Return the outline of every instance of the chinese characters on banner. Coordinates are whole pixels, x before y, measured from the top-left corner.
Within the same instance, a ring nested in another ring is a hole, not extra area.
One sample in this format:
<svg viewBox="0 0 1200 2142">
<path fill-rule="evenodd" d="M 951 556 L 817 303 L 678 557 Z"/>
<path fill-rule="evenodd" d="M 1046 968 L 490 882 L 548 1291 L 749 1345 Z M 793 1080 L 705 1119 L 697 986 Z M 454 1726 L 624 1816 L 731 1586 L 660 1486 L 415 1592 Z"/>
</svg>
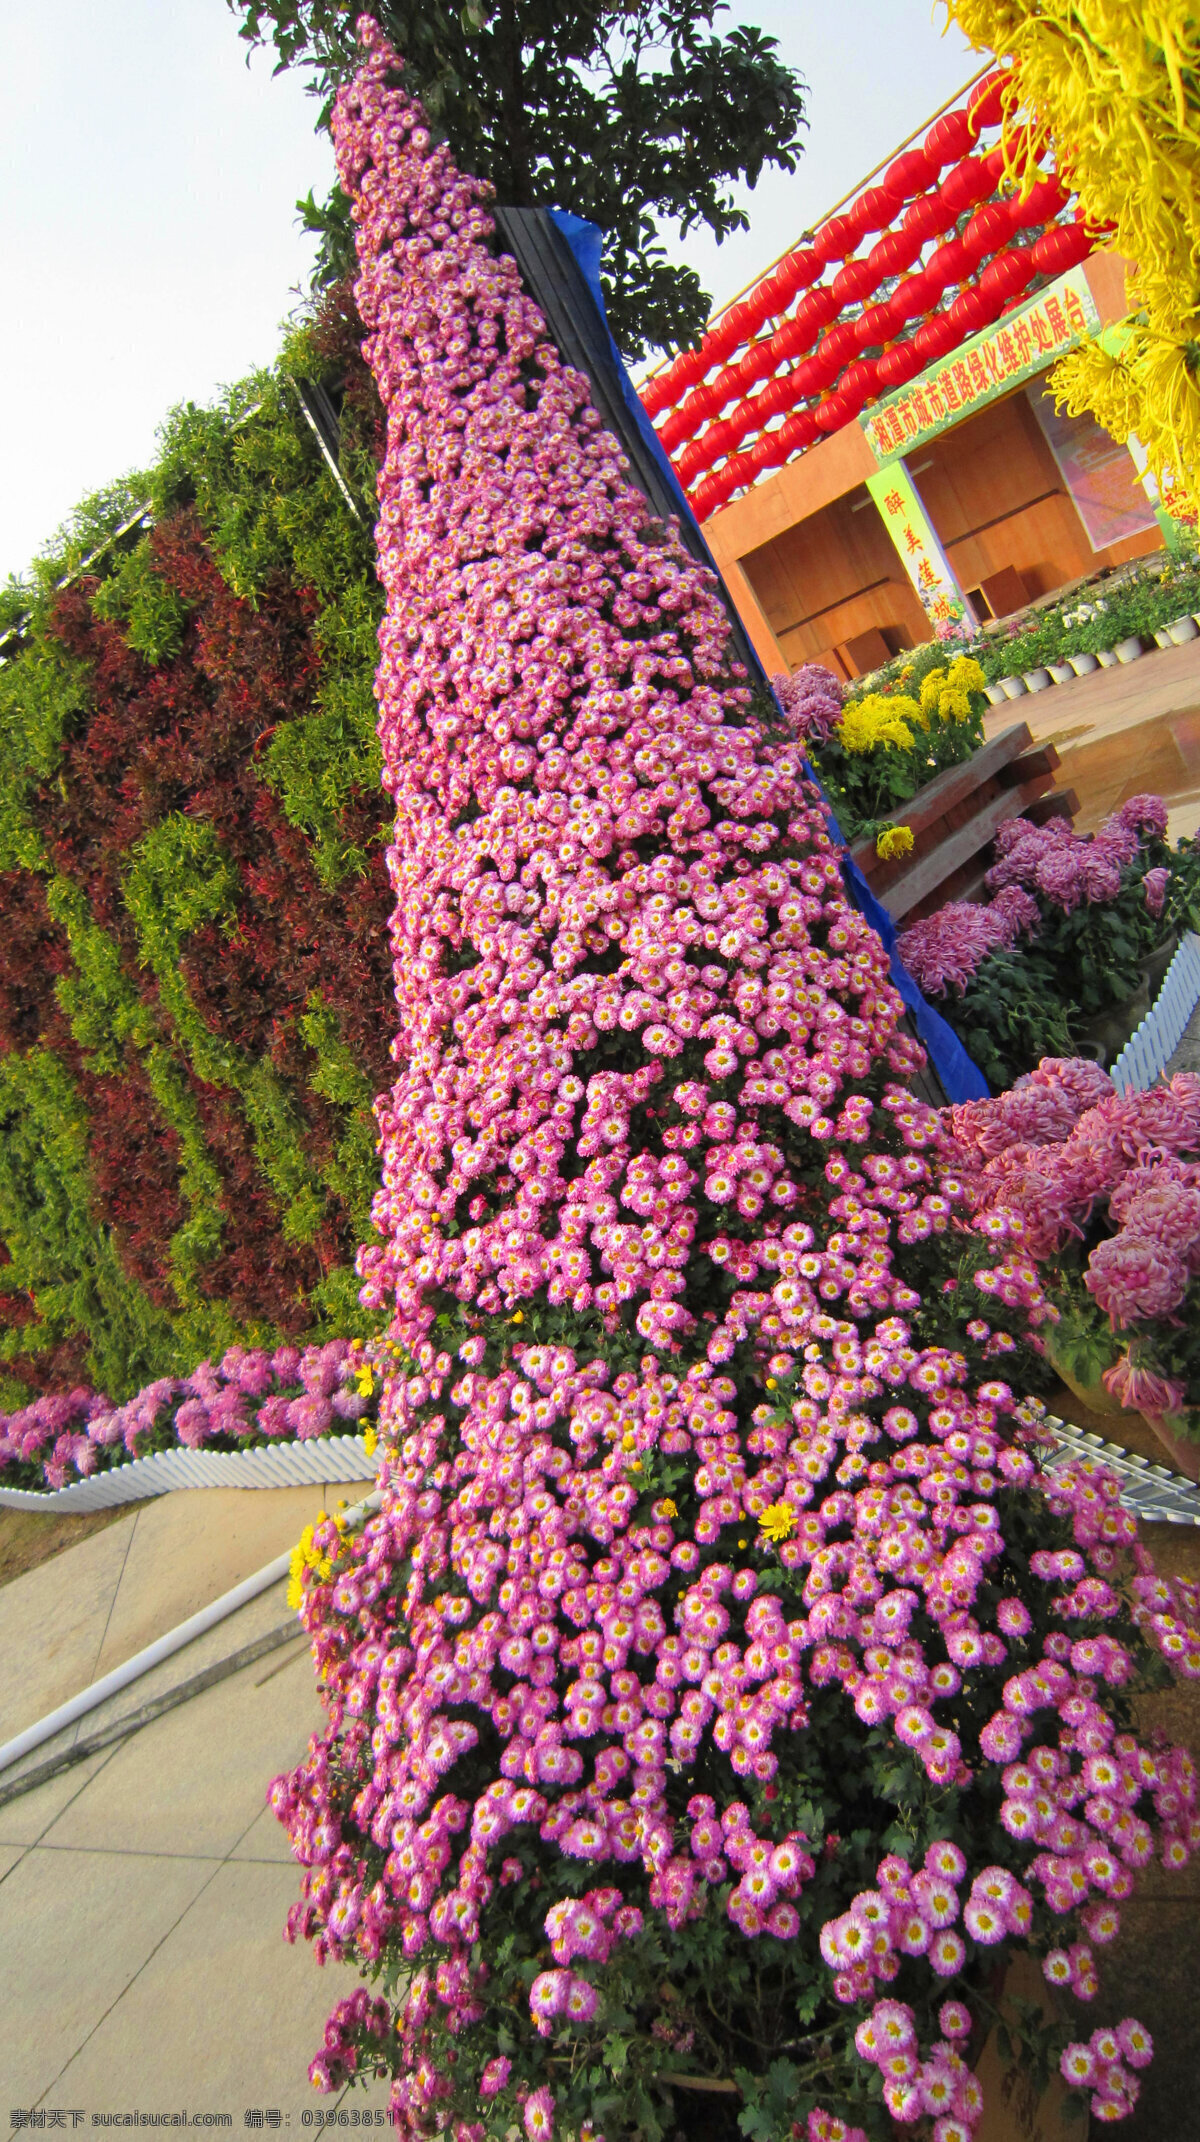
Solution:
<svg viewBox="0 0 1200 2142">
<path fill-rule="evenodd" d="M 1145 448 L 1135 434 L 1129 433 L 1127 448 L 1163 534 L 1166 547 L 1175 555 L 1187 555 L 1195 549 L 1198 537 L 1197 516 L 1188 494 L 1179 484 L 1170 469 L 1163 470 L 1163 482 L 1159 482 L 1150 466 Z"/>
<path fill-rule="evenodd" d="M 922 604 L 934 627 L 965 621 L 972 629 L 976 622 L 967 605 L 938 538 L 903 462 L 895 462 L 867 476 L 867 489 L 877 505 L 888 532 Z"/>
<path fill-rule="evenodd" d="M 1098 331 L 1101 322 L 1082 266 L 1068 272 L 998 323 L 962 345 L 959 350 L 861 415 L 859 422 L 877 459 L 883 463 L 927 441 L 1041 370 L 1087 335 Z"/>
</svg>

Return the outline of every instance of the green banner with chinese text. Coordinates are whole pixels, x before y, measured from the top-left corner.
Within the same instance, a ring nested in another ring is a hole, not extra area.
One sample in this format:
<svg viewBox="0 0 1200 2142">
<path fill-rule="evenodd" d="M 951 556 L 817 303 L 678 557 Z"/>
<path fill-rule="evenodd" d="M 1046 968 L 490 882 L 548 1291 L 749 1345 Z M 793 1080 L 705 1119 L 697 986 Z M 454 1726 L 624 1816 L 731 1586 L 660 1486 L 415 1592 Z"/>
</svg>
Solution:
<svg viewBox="0 0 1200 2142">
<path fill-rule="evenodd" d="M 1068 271 L 1030 300 L 861 414 L 859 422 L 878 461 L 883 463 L 912 450 L 1037 374 L 1087 335 L 1099 331 L 1100 318 L 1082 266 Z"/>
</svg>

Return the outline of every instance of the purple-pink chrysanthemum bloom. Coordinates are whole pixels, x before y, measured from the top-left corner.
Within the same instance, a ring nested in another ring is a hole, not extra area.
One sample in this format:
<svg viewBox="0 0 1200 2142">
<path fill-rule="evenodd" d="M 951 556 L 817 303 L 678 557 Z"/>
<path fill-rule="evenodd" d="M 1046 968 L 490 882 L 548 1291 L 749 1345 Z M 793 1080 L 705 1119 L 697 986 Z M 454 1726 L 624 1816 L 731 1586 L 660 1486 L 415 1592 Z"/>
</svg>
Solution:
<svg viewBox="0 0 1200 2142">
<path fill-rule="evenodd" d="M 1151 915 L 1157 919 L 1162 915 L 1168 886 L 1170 881 L 1170 869 L 1166 866 L 1157 866 L 1146 872 L 1142 882 L 1147 907 Z"/>
<path fill-rule="evenodd" d="M 1170 1314 L 1182 1300 L 1188 1284 L 1187 1264 L 1152 1238 L 1123 1233 L 1099 1244 L 1090 1257 L 1084 1283 L 1115 1328 Z"/>
</svg>

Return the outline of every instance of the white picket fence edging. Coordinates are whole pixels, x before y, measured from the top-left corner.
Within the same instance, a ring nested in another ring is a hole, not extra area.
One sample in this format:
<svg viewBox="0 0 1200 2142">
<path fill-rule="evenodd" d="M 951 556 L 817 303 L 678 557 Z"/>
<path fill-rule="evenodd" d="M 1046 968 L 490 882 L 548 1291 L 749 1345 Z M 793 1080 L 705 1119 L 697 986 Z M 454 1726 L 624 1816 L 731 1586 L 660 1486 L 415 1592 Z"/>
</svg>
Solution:
<svg viewBox="0 0 1200 2142">
<path fill-rule="evenodd" d="M 153 1497 L 174 1490 L 212 1488 L 267 1489 L 339 1481 L 375 1479 L 378 1469 L 377 1458 L 368 1455 L 362 1436 L 349 1434 L 269 1445 L 230 1453 L 180 1447 L 124 1463 L 56 1490 L 35 1491 L 0 1486 L 0 1507 L 77 1515 Z"/>
<path fill-rule="evenodd" d="M 1110 1067 L 1109 1074 L 1119 1093 L 1148 1090 L 1162 1074 L 1182 1037 L 1200 997 L 1200 936 L 1190 931 L 1185 935 L 1175 953 L 1151 1009 Z"/>
</svg>

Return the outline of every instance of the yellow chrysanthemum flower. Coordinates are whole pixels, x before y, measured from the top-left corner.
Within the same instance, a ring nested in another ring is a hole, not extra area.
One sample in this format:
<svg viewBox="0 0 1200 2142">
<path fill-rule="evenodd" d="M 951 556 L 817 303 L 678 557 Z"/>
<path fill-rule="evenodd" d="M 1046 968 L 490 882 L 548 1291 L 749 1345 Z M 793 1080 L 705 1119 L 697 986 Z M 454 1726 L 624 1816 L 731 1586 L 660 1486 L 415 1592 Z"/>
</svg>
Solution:
<svg viewBox="0 0 1200 2142">
<path fill-rule="evenodd" d="M 1128 340 L 1120 351 L 1085 342 L 1059 362 L 1050 376 L 1051 389 L 1072 414 L 1090 412 L 1111 435 L 1123 441 L 1135 432 L 1172 511 L 1185 513 L 1200 496 L 1200 389 L 1196 369 L 1197 320 L 1195 264 L 1200 247 L 1200 25 L 1192 0 L 1158 0 L 1153 10 L 1129 5 L 1129 0 L 945 0 L 948 12 L 977 48 L 1012 60 L 1003 140 L 1009 173 L 1024 197 L 1040 174 L 1042 128 L 1051 136 L 1055 167 L 1079 194 L 1077 214 L 1109 232 L 1104 242 L 1130 263 Z"/>
<path fill-rule="evenodd" d="M 914 845 L 914 837 L 910 828 L 902 824 L 881 829 L 876 838 L 876 855 L 883 860 L 894 860 L 912 852 Z"/>
<path fill-rule="evenodd" d="M 957 722 L 968 722 L 971 717 L 970 699 L 965 689 L 948 689 L 941 694 L 938 710 L 942 719 Z"/>
<path fill-rule="evenodd" d="M 769 1506 L 760 1513 L 759 1520 L 760 1530 L 772 1544 L 777 1544 L 789 1538 L 796 1529 L 797 1520 L 795 1510 L 787 1502 L 779 1502 Z"/>
<path fill-rule="evenodd" d="M 302 1604 L 304 1593 L 303 1574 L 306 1569 L 312 1569 L 321 1581 L 328 1581 L 333 1571 L 332 1562 L 323 1556 L 314 1543 L 314 1526 L 310 1524 L 304 1528 L 299 1541 L 291 1553 L 289 1579 L 286 1597 L 289 1608 L 297 1611 Z M 325 1513 L 321 1512 L 319 1521 L 323 1521 Z"/>
<path fill-rule="evenodd" d="M 374 1424 L 368 1424 L 364 1429 L 362 1438 L 365 1453 L 367 1457 L 373 1456 L 378 1444 L 378 1431 Z"/>
<path fill-rule="evenodd" d="M 906 696 L 887 698 L 880 694 L 870 694 L 846 708 L 834 733 L 844 749 L 853 754 L 864 754 L 889 743 L 905 750 L 914 748 L 913 726 L 922 726 L 920 709 L 915 701 Z"/>
<path fill-rule="evenodd" d="M 982 667 L 972 656 L 960 655 L 951 664 L 947 674 L 947 684 L 950 689 L 966 693 L 983 691 L 986 681 Z"/>
<path fill-rule="evenodd" d="M 922 711 L 928 714 L 937 711 L 941 695 L 947 681 L 946 671 L 939 667 L 929 671 L 923 679 L 920 688 L 920 702 Z"/>
</svg>

